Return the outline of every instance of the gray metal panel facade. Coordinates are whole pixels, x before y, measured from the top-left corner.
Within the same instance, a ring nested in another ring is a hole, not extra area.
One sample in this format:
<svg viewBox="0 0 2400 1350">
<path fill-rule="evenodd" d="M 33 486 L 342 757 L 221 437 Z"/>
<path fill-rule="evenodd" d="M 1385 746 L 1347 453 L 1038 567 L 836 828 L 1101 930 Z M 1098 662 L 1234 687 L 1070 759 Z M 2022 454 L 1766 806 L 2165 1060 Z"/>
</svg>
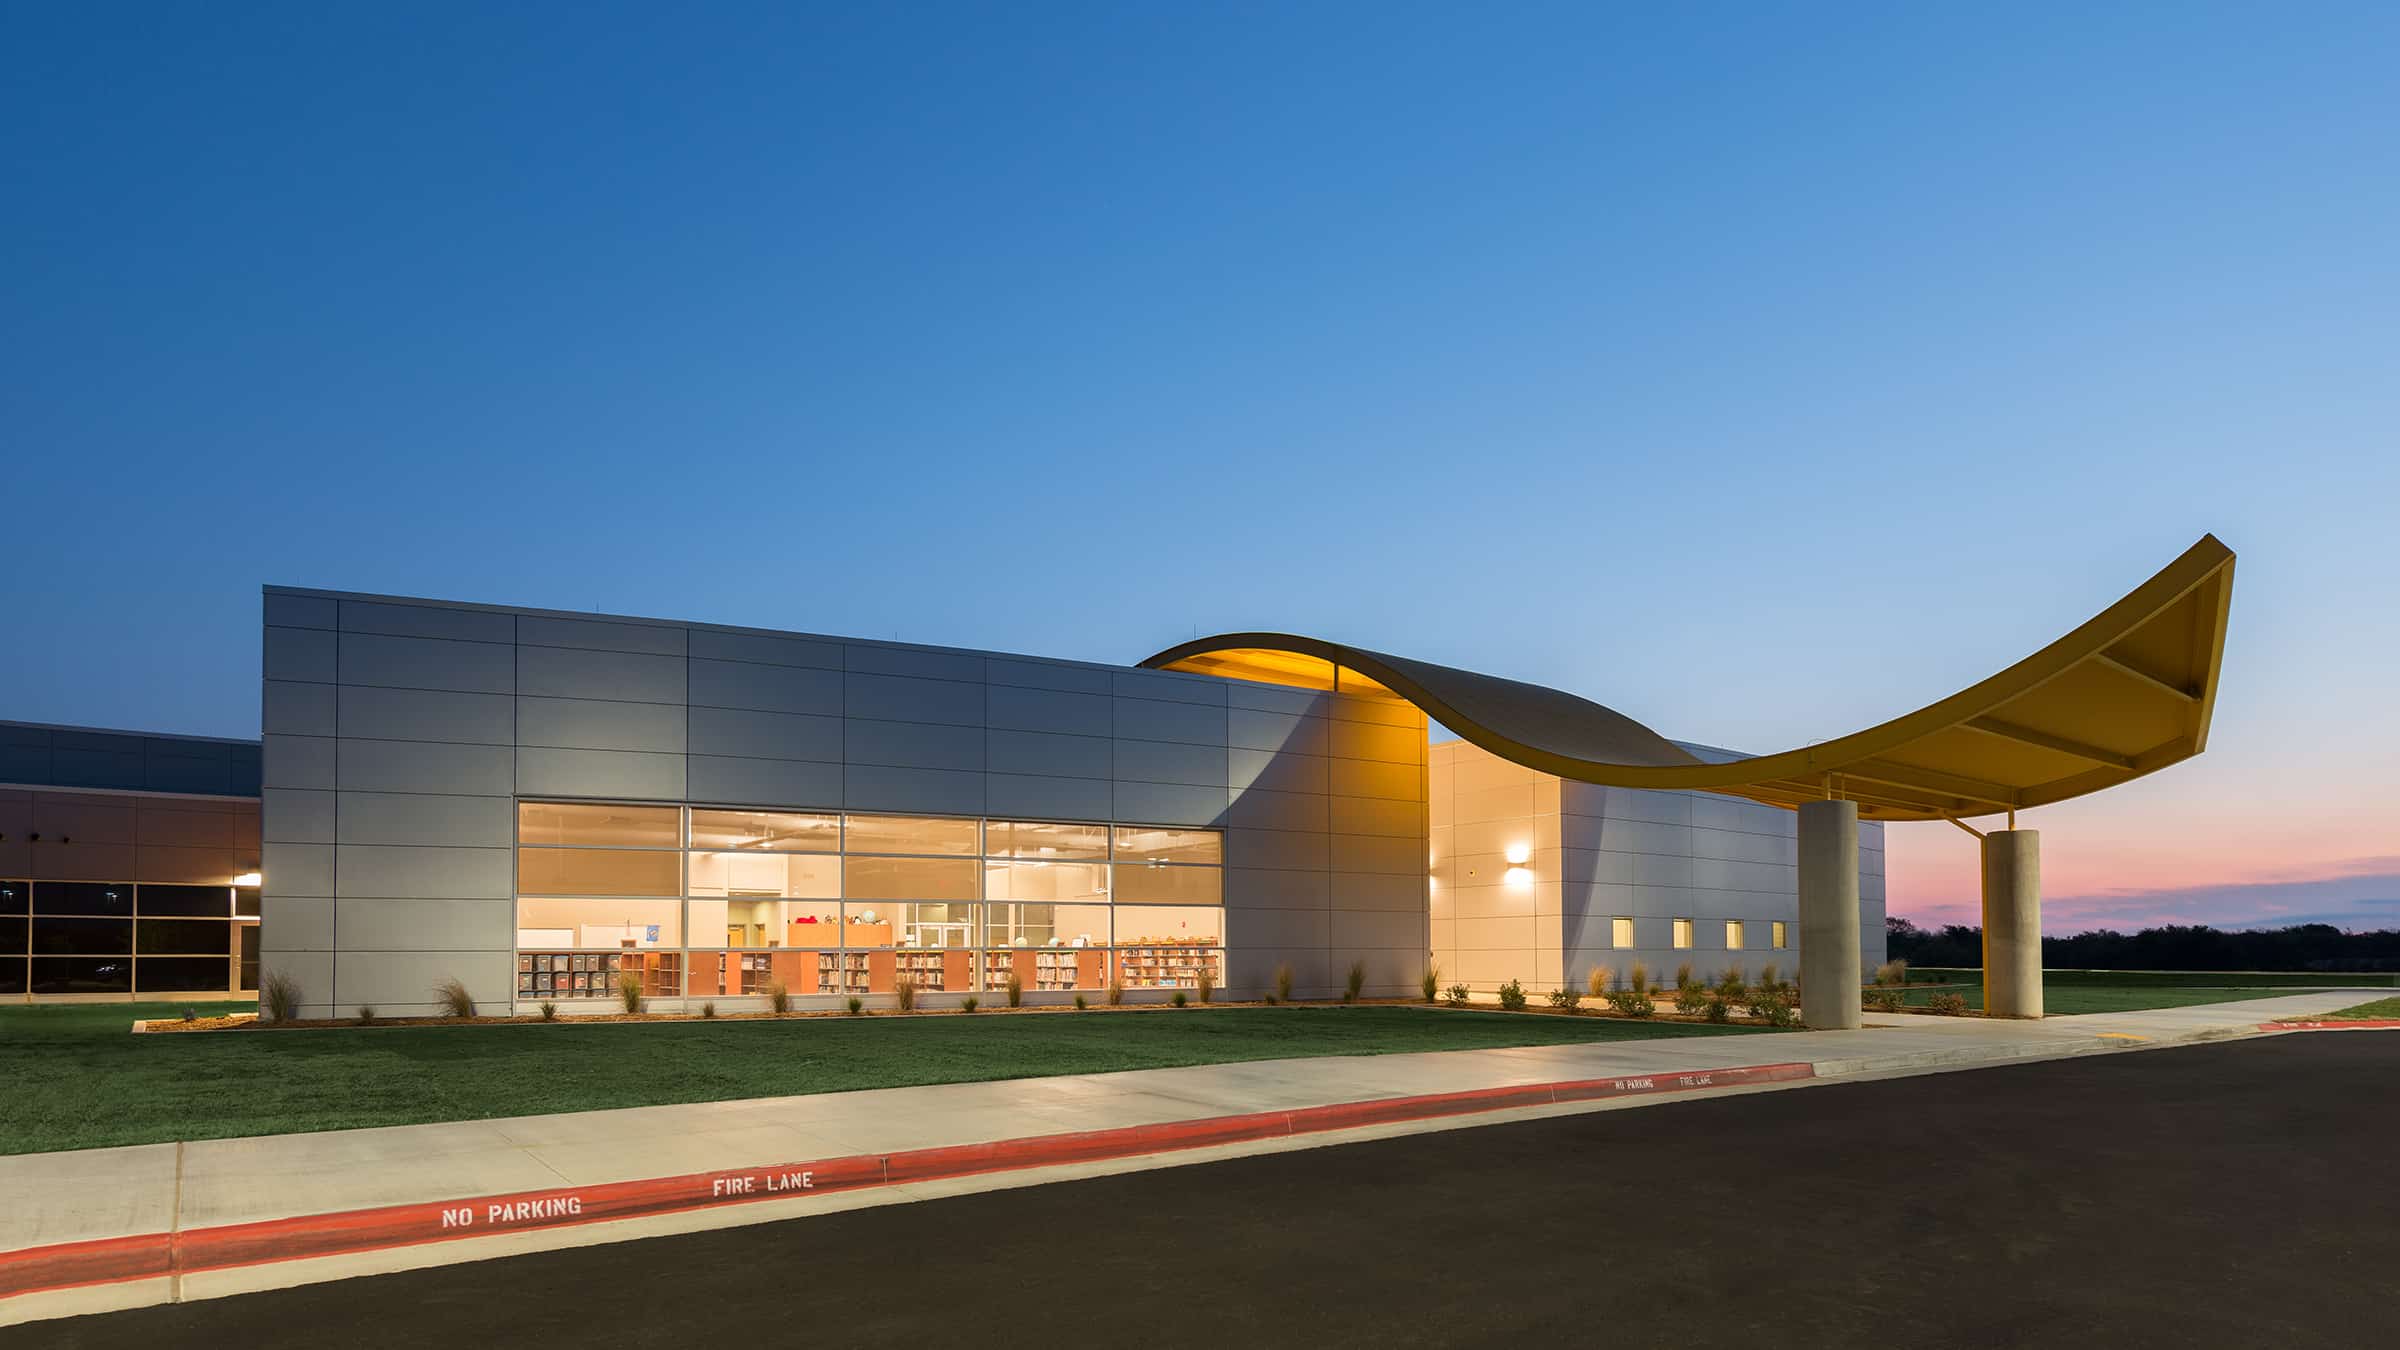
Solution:
<svg viewBox="0 0 2400 1350">
<path fill-rule="evenodd" d="M 1405 702 L 1031 657 L 677 623 L 273 588 L 265 595 L 265 966 L 297 978 L 308 1017 L 432 1012 L 434 983 L 455 974 L 492 1007 L 511 1002 L 514 983 L 513 801 L 520 797 L 631 799 L 701 804 L 1211 826 L 1225 830 L 1227 989 L 1236 995 L 1264 990 L 1286 963 L 1301 994 L 1337 991 L 1352 961 L 1365 963 L 1370 992 L 1411 991 L 1426 962 L 1424 717 Z"/>
<path fill-rule="evenodd" d="M 256 798 L 260 791 L 261 763 L 259 742 L 165 735 L 16 722 L 0 722 L 0 784 Z M 322 695 L 314 690 L 298 694 L 271 681 L 263 693 L 262 713 L 279 721 L 307 726 L 323 718 Z"/>
<path fill-rule="evenodd" d="M 1538 991 L 1583 983 L 1597 966 L 1625 976 L 1637 960 L 1662 979 L 1686 962 L 1709 977 L 1737 964 L 1750 977 L 1771 961 L 1788 977 L 1797 976 L 1797 817 L 1791 812 L 1711 793 L 1632 790 L 1573 782 L 1527 769 L 1461 740 L 1430 747 L 1429 846 L 1439 887 L 1428 909 L 1432 949 L 1449 982 L 1488 992 L 1513 978 Z M 1860 822 L 1861 958 L 1869 970 L 1884 958 L 1884 828 Z M 1692 945 L 1675 947 L 1675 920 L 1693 921 Z M 1631 921 L 1631 941 L 1619 946 L 1614 928 L 1616 919 Z M 1742 924 L 1740 947 L 1728 945 L 1727 922 Z M 1786 947 L 1773 947 L 1773 924 L 1786 924 Z M 1725 753 L 1691 746 L 1703 758 Z"/>
<path fill-rule="evenodd" d="M 1798 978 L 1797 817 L 1795 812 L 1709 793 L 1644 791 L 1561 782 L 1562 978 L 1580 981 L 1593 965 L 1610 965 L 1623 974 L 1633 960 L 1644 961 L 1655 976 L 1669 977 L 1685 961 L 1707 976 L 1736 965 L 1753 977 L 1764 964 L 1777 963 L 1784 978 Z M 1859 826 L 1862 963 L 1869 972 L 1884 959 L 1884 826 L 1863 820 Z M 1611 920 L 1632 917 L 1637 945 L 1629 950 L 1611 946 Z M 1672 927 L 1676 917 L 1695 920 L 1694 946 L 1674 949 Z M 1743 948 L 1728 950 L 1723 924 L 1730 920 L 1745 923 Z M 1772 948 L 1772 923 L 1787 923 L 1788 948 Z"/>
</svg>

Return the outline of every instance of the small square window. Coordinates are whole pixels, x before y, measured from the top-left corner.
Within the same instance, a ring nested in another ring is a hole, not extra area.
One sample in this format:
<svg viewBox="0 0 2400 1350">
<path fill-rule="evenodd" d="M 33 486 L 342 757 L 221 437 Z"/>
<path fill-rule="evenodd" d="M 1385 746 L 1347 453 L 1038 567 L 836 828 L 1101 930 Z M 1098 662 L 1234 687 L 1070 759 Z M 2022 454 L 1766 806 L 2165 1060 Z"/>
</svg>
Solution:
<svg viewBox="0 0 2400 1350">
<path fill-rule="evenodd" d="M 1635 946 L 1634 920 L 1629 917 L 1617 917 L 1612 920 L 1611 942 L 1613 947 L 1621 949 L 1629 949 Z"/>
<path fill-rule="evenodd" d="M 1675 918 L 1673 922 L 1673 935 L 1672 944 L 1675 949 L 1691 949 L 1694 945 L 1694 920 L 1687 918 Z"/>
<path fill-rule="evenodd" d="M 1743 923 L 1738 920 L 1728 920 L 1724 922 L 1725 949 L 1731 951 L 1742 950 L 1744 945 Z"/>
<path fill-rule="evenodd" d="M 1773 921 L 1772 926 L 1772 946 L 1777 949 L 1785 949 L 1788 945 L 1788 937 L 1787 924 L 1782 921 Z"/>
</svg>

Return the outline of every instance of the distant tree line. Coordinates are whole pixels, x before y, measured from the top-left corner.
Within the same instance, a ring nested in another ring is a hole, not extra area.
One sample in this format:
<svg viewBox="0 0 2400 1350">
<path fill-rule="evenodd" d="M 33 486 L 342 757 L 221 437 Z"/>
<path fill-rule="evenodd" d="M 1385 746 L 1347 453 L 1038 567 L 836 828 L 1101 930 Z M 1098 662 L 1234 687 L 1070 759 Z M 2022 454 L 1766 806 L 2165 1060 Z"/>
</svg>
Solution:
<svg viewBox="0 0 2400 1350">
<path fill-rule="evenodd" d="M 2168 925 L 2128 934 L 2106 929 L 2043 939 L 2043 965 L 2053 969 L 2323 971 L 2400 971 L 2400 931 L 2347 932 L 2328 924 L 2302 924 L 2277 929 L 2221 930 L 2203 925 Z M 1978 926 L 1945 925 L 1937 930 L 1922 929 L 1904 918 L 1887 917 L 1887 955 L 1922 967 L 1981 967 L 1983 931 Z"/>
</svg>

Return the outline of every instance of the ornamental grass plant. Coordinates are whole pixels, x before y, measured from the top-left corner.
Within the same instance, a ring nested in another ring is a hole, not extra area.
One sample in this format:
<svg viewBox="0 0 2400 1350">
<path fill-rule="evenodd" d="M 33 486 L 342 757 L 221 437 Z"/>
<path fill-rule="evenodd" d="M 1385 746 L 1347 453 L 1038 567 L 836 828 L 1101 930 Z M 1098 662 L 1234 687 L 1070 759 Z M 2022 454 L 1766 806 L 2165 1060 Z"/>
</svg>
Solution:
<svg viewBox="0 0 2400 1350">
<path fill-rule="evenodd" d="M 476 1004 L 470 992 L 461 980 L 454 976 L 446 979 L 434 987 L 435 999 L 445 1015 L 452 1018 L 471 1019 L 476 1015 Z"/>
<path fill-rule="evenodd" d="M 301 991 L 298 982 L 285 971 L 269 971 L 260 981 L 260 1007 L 265 1020 L 280 1023 L 293 1020 L 301 1000 Z"/>
</svg>

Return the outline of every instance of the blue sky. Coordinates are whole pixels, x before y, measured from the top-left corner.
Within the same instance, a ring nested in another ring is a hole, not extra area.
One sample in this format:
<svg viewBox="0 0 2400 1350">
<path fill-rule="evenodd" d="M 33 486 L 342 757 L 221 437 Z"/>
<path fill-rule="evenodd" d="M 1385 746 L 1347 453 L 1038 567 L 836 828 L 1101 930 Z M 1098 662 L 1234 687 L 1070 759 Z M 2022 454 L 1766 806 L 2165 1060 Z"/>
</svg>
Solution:
<svg viewBox="0 0 2400 1350">
<path fill-rule="evenodd" d="M 270 582 L 668 616 L 1128 661 L 1199 631 L 1294 628 L 1576 689 L 1677 736 L 1767 751 L 1844 732 L 1964 686 L 2072 626 L 2211 529 L 2242 553 L 2225 690 L 2210 756 L 2101 802 L 2047 812 L 2054 894 L 2171 893 L 2208 915 L 2203 890 L 2325 881 L 2400 896 L 2400 825 L 2366 796 L 2400 751 L 2400 548 L 2400 249 L 2400 10 L 2368 5 L 1533 7 L 1278 6 L 748 7 L 27 6 L 1 11 L 0 417 L 13 588 L 0 717 L 254 735 L 257 586 Z M 1895 909 L 1930 914 L 1973 894 L 1959 837 L 1895 832 Z"/>
</svg>

